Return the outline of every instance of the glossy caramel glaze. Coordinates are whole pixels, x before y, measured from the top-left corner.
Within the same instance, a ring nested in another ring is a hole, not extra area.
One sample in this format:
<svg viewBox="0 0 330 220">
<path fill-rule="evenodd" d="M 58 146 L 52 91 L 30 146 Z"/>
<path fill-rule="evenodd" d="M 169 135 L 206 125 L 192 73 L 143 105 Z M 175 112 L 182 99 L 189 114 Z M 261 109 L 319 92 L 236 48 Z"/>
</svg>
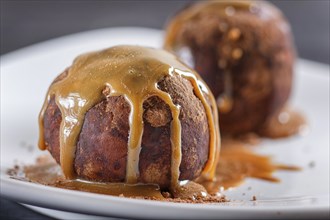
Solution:
<svg viewBox="0 0 330 220">
<path fill-rule="evenodd" d="M 210 134 L 209 153 L 209 158 L 203 170 L 203 174 L 209 179 L 213 178 L 219 153 L 220 142 L 216 104 L 214 98 L 205 84 L 195 72 L 182 63 L 169 53 L 161 50 L 135 46 L 117 46 L 108 49 L 79 56 L 68 70 L 67 76 L 51 85 L 48 92 L 42 109 L 39 116 L 40 137 L 39 142 L 40 149 L 46 149 L 44 138 L 43 117 L 51 97 L 55 97 L 55 101 L 61 112 L 63 118 L 60 127 L 60 162 L 64 175 L 69 179 L 76 179 L 73 165 L 77 142 L 82 126 L 86 112 L 95 105 L 106 98 L 103 91 L 107 90 L 106 96 L 123 96 L 130 105 L 128 150 L 126 174 L 126 183 L 133 184 L 137 183 L 139 175 L 139 156 L 141 149 L 141 141 L 143 133 L 143 104 L 145 100 L 156 95 L 168 105 L 172 113 L 171 134 L 172 157 L 171 164 L 171 184 L 174 188 L 178 183 L 180 173 L 179 169 L 181 161 L 181 126 L 179 118 L 180 106 L 174 104 L 170 95 L 157 88 L 157 83 L 166 76 L 178 75 L 190 81 L 194 89 L 195 94 L 203 104 L 208 120 Z M 211 103 L 211 107 L 207 101 Z"/>
</svg>

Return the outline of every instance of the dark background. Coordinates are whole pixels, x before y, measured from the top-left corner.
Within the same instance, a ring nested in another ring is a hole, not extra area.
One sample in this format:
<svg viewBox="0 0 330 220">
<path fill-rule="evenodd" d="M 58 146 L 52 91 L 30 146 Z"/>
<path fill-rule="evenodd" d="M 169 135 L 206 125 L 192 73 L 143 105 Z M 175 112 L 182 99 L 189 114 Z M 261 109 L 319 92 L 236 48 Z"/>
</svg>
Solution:
<svg viewBox="0 0 330 220">
<path fill-rule="evenodd" d="M 1 0 L 1 44 L 0 51 L 2 55 L 14 50 L 42 41 L 77 32 L 101 28 L 120 26 L 141 26 L 161 29 L 165 26 L 167 19 L 176 11 L 191 1 L 187 0 L 147 1 L 127 1 L 123 0 L 119 1 L 94 1 L 70 0 L 66 1 L 62 0 L 30 0 L 21 1 L 15 0 L 7 1 Z M 273 0 L 271 2 L 280 8 L 285 14 L 292 26 L 298 52 L 300 57 L 329 64 L 329 11 L 330 9 L 328 0 Z M 1 198 L 1 202 L 0 217 L 6 219 L 49 219 L 33 212 L 13 202 Z"/>
<path fill-rule="evenodd" d="M 124 1 L 94 1 L 72 0 L 66 1 L 62 0 L 52 1 L 46 0 L 14 1 L 16 0 L 7 1 L 1 0 L 1 55 L 28 45 L 60 36 L 93 29 L 118 26 L 142 26 L 154 28 L 163 28 L 169 16 L 186 4 L 190 0 L 145 1 Z M 298 51 L 301 57 L 329 64 L 329 0 L 273 0 L 271 2 L 278 6 L 284 13 L 292 25 Z"/>
</svg>

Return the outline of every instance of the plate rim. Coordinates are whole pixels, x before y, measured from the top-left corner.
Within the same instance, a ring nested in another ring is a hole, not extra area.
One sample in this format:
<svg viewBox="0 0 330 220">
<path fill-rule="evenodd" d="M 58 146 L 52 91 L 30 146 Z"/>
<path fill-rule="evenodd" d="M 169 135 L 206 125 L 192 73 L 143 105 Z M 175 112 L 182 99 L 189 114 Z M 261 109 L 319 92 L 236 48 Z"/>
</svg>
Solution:
<svg viewBox="0 0 330 220">
<path fill-rule="evenodd" d="M 122 212 L 113 214 L 114 209 L 107 209 L 108 212 L 97 210 L 93 207 L 82 210 L 76 207 L 67 207 L 66 203 L 62 203 L 64 198 L 68 202 L 73 202 L 76 200 L 87 199 L 91 202 L 96 200 L 99 202 L 109 202 L 109 204 L 116 204 L 119 206 L 127 205 L 144 208 L 152 208 L 163 209 L 163 211 L 175 211 L 179 210 L 181 214 L 189 212 L 195 215 L 202 210 L 203 213 L 208 212 L 211 218 L 217 214 L 225 214 L 239 213 L 240 215 L 245 214 L 252 214 L 255 216 L 264 215 L 270 216 L 275 216 L 280 212 L 282 217 L 297 214 L 307 216 L 328 216 L 330 211 L 329 205 L 324 204 L 310 205 L 295 205 L 285 206 L 281 205 L 263 206 L 253 206 L 253 202 L 251 201 L 251 206 L 230 205 L 224 204 L 200 204 L 178 203 L 158 201 L 127 198 L 83 192 L 40 185 L 16 180 L 14 185 L 9 179 L 1 178 L 1 186 L 0 194 L 6 198 L 10 199 L 15 198 L 15 201 L 31 205 L 65 211 L 103 216 L 109 216 L 110 212 L 112 217 L 136 217 L 134 213 L 125 213 L 128 215 L 122 215 Z M 37 200 L 37 201 L 32 198 L 27 199 L 27 196 L 17 196 L 25 192 L 25 187 L 29 187 L 29 194 L 36 192 L 47 194 L 47 200 L 43 201 Z M 204 215 L 198 215 L 194 217 L 198 218 Z M 158 216 L 149 216 L 149 218 L 154 218 Z M 7 193 L 2 189 L 8 189 Z"/>
<path fill-rule="evenodd" d="M 176 203 L 158 201 L 138 200 L 139 199 L 122 198 L 114 196 L 94 194 L 93 193 L 73 191 L 72 190 L 60 189 L 52 187 L 17 181 L 13 184 L 12 180 L 3 175 L 3 167 L 1 162 L 1 174 L 0 183 L 1 187 L 0 192 L 1 196 L 21 202 L 28 202 L 28 204 L 35 204 L 41 207 L 58 209 L 57 205 L 45 203 L 41 204 L 35 201 L 31 201 L 22 195 L 18 195 L 16 185 L 17 183 L 21 192 L 26 187 L 31 187 L 35 190 L 41 189 L 42 192 L 47 192 L 53 195 L 69 196 L 86 198 L 91 197 L 94 199 L 110 200 L 113 202 L 126 204 L 126 203 L 143 206 L 159 207 L 186 209 L 186 211 L 205 209 L 214 211 L 215 210 L 220 213 L 226 212 L 230 213 L 234 211 L 240 212 L 241 215 L 242 212 L 259 214 L 272 213 L 278 211 L 283 212 L 280 217 L 284 217 L 284 214 L 291 214 L 295 212 L 310 214 L 315 216 L 315 213 L 322 214 L 329 213 L 330 209 L 329 204 L 320 205 L 320 204 L 311 206 L 291 205 L 287 207 L 282 205 L 262 206 L 226 206 L 214 204 L 198 204 Z M 97 29 L 80 32 L 51 39 L 24 47 L 14 51 L 1 55 L 1 68 L 8 63 L 14 58 L 23 56 L 33 50 L 54 44 L 60 44 L 77 36 L 81 37 L 100 32 L 109 31 L 145 31 L 158 32 L 158 34 L 163 34 L 163 31 L 157 29 L 144 27 L 128 27 L 116 27 Z M 299 62 L 305 62 L 314 65 L 322 66 L 324 68 L 329 69 L 329 65 L 313 61 L 302 59 L 296 61 Z M 72 211 L 73 210 L 62 206 L 60 210 Z M 101 213 L 87 212 L 85 214 L 95 214 L 99 215 Z M 76 212 L 85 213 L 80 210 L 76 210 Z M 123 217 L 121 214 L 117 217 Z M 325 77 L 329 78 L 329 74 Z M 14 190 L 7 190 L 11 188 Z"/>
</svg>

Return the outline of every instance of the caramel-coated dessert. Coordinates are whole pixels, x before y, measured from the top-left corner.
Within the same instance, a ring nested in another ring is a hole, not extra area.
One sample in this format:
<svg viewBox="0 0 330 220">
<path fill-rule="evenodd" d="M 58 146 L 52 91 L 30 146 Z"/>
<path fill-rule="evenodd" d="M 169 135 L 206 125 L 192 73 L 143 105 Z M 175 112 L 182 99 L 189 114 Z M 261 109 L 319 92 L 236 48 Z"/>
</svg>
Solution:
<svg viewBox="0 0 330 220">
<path fill-rule="evenodd" d="M 163 189 L 175 188 L 181 180 L 192 180 L 202 175 L 209 179 L 213 178 L 219 153 L 220 144 L 217 113 L 215 99 L 197 73 L 178 60 L 174 56 L 166 51 L 136 46 L 117 46 L 108 49 L 82 55 L 75 59 L 72 65 L 56 78 L 49 88 L 44 104 L 39 117 L 40 134 L 39 147 L 48 150 L 61 167 L 66 179 L 80 179 L 99 182 L 121 183 L 134 184 L 141 183 L 158 185 Z"/>
<path fill-rule="evenodd" d="M 199 73 L 208 85 L 215 96 L 218 105 L 221 133 L 240 134 L 248 132 L 254 132 L 271 136 L 286 136 L 290 133 L 278 132 L 274 135 L 269 132 L 269 128 L 264 131 L 266 122 L 278 115 L 287 101 L 291 91 L 293 70 L 295 54 L 290 27 L 283 15 L 275 6 L 263 1 L 230 1 L 202 1 L 191 5 L 177 13 L 170 22 L 167 28 L 165 40 L 165 48 L 175 53 Z M 296 129 L 288 132 L 296 132 Z"/>
</svg>

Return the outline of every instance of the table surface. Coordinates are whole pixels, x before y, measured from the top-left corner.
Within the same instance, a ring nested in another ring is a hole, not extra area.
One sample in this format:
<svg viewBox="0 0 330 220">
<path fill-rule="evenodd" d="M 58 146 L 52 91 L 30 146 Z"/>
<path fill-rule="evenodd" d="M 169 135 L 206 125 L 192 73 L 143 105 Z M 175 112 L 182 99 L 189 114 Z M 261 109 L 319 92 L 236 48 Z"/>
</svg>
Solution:
<svg viewBox="0 0 330 220">
<path fill-rule="evenodd" d="M 191 1 L 187 0 L 157 1 L 88 1 L 70 0 L 72 1 L 39 0 L 21 1 L 13 0 L 9 1 L 1 0 L 1 38 L 0 51 L 1 55 L 32 44 L 65 35 L 83 31 L 107 27 L 130 26 L 141 26 L 161 29 L 165 26 L 168 19 L 176 11 Z M 299 56 L 308 59 L 329 64 L 329 0 L 323 0 L 316 1 L 308 0 L 304 0 L 298 1 L 288 0 L 286 1 L 270 1 L 282 10 L 291 24 Z M 0 219 L 53 219 L 48 217 L 34 212 L 12 201 L 2 198 L 0 200 Z"/>
</svg>

